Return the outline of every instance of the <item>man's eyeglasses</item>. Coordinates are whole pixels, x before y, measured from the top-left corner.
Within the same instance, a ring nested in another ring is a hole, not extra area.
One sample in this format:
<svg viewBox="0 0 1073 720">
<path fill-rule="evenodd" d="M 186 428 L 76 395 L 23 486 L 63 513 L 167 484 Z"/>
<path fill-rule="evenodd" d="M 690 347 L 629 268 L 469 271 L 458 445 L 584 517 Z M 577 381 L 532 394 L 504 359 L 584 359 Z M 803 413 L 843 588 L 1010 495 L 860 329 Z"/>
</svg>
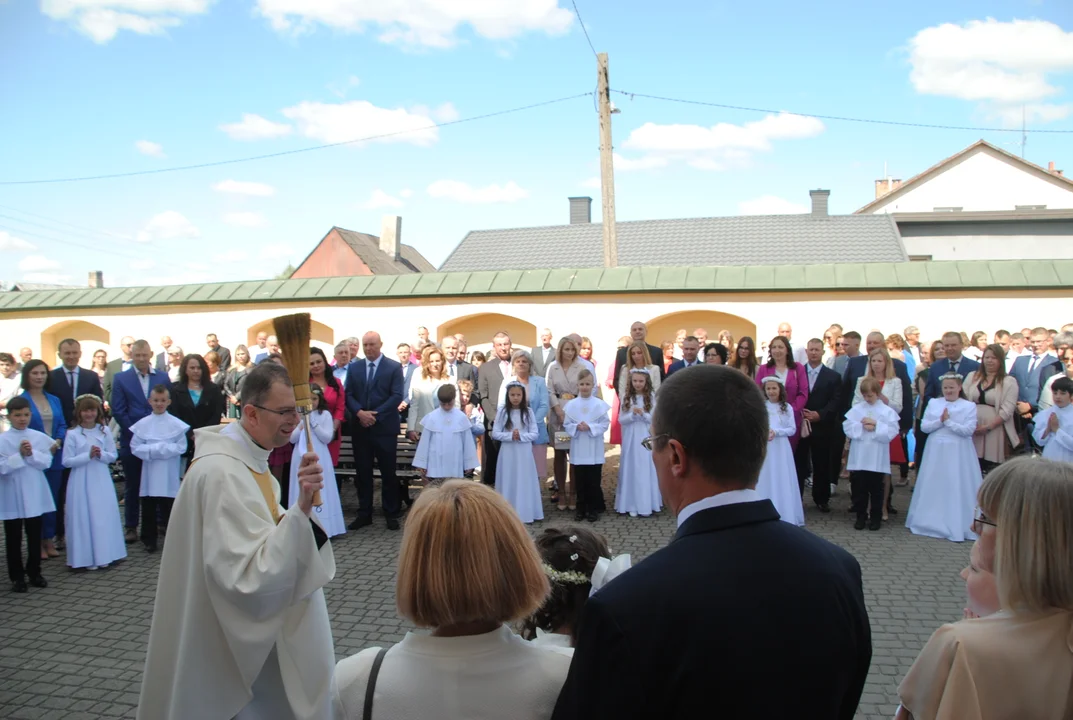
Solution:
<svg viewBox="0 0 1073 720">
<path fill-rule="evenodd" d="M 842 342 L 837 342 L 835 343 L 836 347 L 845 347 L 846 345 L 846 343 Z"/>
<path fill-rule="evenodd" d="M 978 509 L 976 515 L 972 523 L 971 529 L 975 534 L 980 535 L 982 534 L 984 526 L 998 527 L 996 523 L 989 520 L 983 512 Z"/>
<path fill-rule="evenodd" d="M 654 435 L 644 438 L 641 442 L 642 447 L 650 451 L 654 450 L 654 446 L 659 440 L 670 437 L 668 433 L 662 433 L 660 434 Z"/>
<path fill-rule="evenodd" d="M 278 415 L 284 418 L 293 418 L 297 419 L 299 415 L 297 407 L 286 408 L 282 410 L 278 410 L 265 407 L 258 405 L 253 405 L 253 407 Z"/>
</svg>

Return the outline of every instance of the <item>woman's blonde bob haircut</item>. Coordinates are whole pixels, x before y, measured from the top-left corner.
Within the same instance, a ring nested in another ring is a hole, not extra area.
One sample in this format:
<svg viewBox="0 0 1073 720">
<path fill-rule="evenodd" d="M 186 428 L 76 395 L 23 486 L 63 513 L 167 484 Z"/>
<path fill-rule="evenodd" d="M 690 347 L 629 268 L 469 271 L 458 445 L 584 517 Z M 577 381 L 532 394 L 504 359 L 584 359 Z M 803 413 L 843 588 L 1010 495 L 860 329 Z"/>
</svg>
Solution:
<svg viewBox="0 0 1073 720">
<path fill-rule="evenodd" d="M 994 569 L 1001 608 L 1016 612 L 1040 612 L 1057 608 L 1073 612 L 1073 465 L 1035 457 L 1023 457 L 1008 461 L 987 475 L 979 491 L 978 502 L 981 509 L 995 525 L 995 552 Z"/>
<path fill-rule="evenodd" d="M 423 491 L 410 512 L 400 549 L 396 588 L 397 607 L 400 614 L 420 627 L 434 628 L 479 621 L 511 622 L 529 616 L 541 606 L 550 590 L 539 553 L 520 519 L 508 502 L 492 488 L 472 481 L 454 480 Z"/>
</svg>

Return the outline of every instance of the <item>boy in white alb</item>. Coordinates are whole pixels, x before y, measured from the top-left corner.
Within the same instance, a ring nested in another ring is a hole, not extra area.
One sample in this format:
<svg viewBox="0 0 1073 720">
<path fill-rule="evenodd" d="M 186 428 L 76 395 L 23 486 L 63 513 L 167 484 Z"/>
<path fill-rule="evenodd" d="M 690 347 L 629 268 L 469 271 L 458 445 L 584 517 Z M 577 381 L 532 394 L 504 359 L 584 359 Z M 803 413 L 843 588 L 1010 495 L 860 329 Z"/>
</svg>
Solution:
<svg viewBox="0 0 1073 720">
<path fill-rule="evenodd" d="M 1063 377 L 1054 381 L 1051 387 L 1053 398 L 1053 405 L 1040 413 L 1035 420 L 1033 435 L 1036 441 L 1043 449 L 1042 454 L 1044 458 L 1066 462 L 1073 462 L 1073 407 L 1071 403 L 1073 392 L 1073 380 L 1067 377 Z"/>
<path fill-rule="evenodd" d="M 0 517 L 4 522 L 8 571 L 14 592 L 25 593 L 27 589 L 26 576 L 34 587 L 45 588 L 47 584 L 40 571 L 40 551 L 42 514 L 56 510 L 44 471 L 50 468 L 58 445 L 50 436 L 28 428 L 31 418 L 29 400 L 21 395 L 8 400 L 7 409 L 11 428 L 0 435 Z M 21 553 L 23 528 L 27 535 L 27 559 L 24 566 Z"/>
<path fill-rule="evenodd" d="M 577 484 L 577 505 L 576 520 L 596 521 L 600 513 L 606 509 L 601 484 L 602 469 L 605 458 L 604 447 L 604 434 L 610 426 L 609 405 L 594 395 L 594 376 L 587 370 L 582 370 L 577 377 L 579 396 L 568 401 L 564 407 L 564 430 L 570 437 L 569 463 L 574 467 Z"/>
<path fill-rule="evenodd" d="M 470 474 L 478 464 L 474 436 L 471 422 L 464 412 L 454 407 L 456 396 L 456 387 L 450 383 L 438 387 L 437 396 L 440 407 L 424 416 L 421 421 L 421 432 L 412 467 L 418 468 L 424 481 L 438 484 L 447 479 L 462 478 Z"/>
<path fill-rule="evenodd" d="M 174 498 L 178 494 L 180 483 L 180 457 L 186 452 L 188 425 L 166 411 L 170 404 L 170 394 L 166 386 L 158 385 L 150 391 L 149 401 L 152 413 L 134 424 L 131 428 L 132 435 L 131 452 L 142 461 L 141 487 L 142 541 L 147 552 L 152 553 L 157 550 L 157 511 L 159 506 L 162 521 L 167 527 Z"/>
<path fill-rule="evenodd" d="M 845 435 L 851 440 L 847 468 L 850 472 L 852 509 L 857 516 L 854 528 L 862 531 L 867 524 L 870 530 L 880 530 L 883 501 L 883 475 L 890 473 L 890 443 L 899 431 L 899 414 L 880 400 L 881 387 L 875 377 L 867 377 L 861 380 L 860 389 L 864 401 L 855 405 L 847 412 L 843 427 Z M 869 503 L 872 511 L 869 517 Z"/>
</svg>

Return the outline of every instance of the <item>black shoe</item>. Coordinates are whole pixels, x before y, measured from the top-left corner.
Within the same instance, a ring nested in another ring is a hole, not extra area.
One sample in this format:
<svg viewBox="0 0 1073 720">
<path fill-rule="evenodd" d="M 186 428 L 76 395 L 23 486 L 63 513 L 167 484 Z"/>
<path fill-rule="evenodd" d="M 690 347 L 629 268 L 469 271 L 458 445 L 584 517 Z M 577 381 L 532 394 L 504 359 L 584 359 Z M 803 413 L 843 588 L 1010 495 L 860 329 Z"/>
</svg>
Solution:
<svg viewBox="0 0 1073 720">
<path fill-rule="evenodd" d="M 357 530 L 372 524 L 372 518 L 367 516 L 359 516 L 346 527 L 351 530 Z"/>
<path fill-rule="evenodd" d="M 855 530 L 863 530 L 866 525 L 866 518 L 862 516 L 858 516 L 854 526 Z"/>
<path fill-rule="evenodd" d="M 388 518 L 386 522 L 387 529 L 393 531 L 397 531 L 400 529 L 400 525 L 398 519 L 394 518 Z"/>
<path fill-rule="evenodd" d="M 899 511 L 895 508 L 892 506 L 888 504 L 887 507 L 887 511 L 889 515 L 897 515 Z"/>
<path fill-rule="evenodd" d="M 40 588 L 47 588 L 48 584 L 47 580 L 41 575 L 38 575 L 29 577 L 29 584 L 35 587 Z"/>
<path fill-rule="evenodd" d="M 410 508 L 413 505 L 414 501 L 412 498 L 407 495 L 402 499 L 403 503 L 406 507 L 406 508 Z"/>
<path fill-rule="evenodd" d="M 157 552 L 158 546 L 154 543 L 144 543 L 144 545 L 146 552 L 151 554 Z"/>
<path fill-rule="evenodd" d="M 28 592 L 28 588 L 27 583 L 23 580 L 19 580 L 12 583 L 12 591 L 18 593 L 24 593 Z"/>
<path fill-rule="evenodd" d="M 818 510 L 822 513 L 830 513 L 831 509 L 827 503 L 817 504 Z"/>
<path fill-rule="evenodd" d="M 879 519 L 874 519 L 869 523 L 868 528 L 871 531 L 877 531 L 881 529 L 882 523 Z"/>
<path fill-rule="evenodd" d="M 580 510 L 576 511 L 576 512 L 574 517 L 575 521 L 583 521 L 586 517 L 586 513 Z"/>
<path fill-rule="evenodd" d="M 596 522 L 599 518 L 599 514 L 595 512 L 587 513 L 586 519 L 590 522 Z"/>
</svg>

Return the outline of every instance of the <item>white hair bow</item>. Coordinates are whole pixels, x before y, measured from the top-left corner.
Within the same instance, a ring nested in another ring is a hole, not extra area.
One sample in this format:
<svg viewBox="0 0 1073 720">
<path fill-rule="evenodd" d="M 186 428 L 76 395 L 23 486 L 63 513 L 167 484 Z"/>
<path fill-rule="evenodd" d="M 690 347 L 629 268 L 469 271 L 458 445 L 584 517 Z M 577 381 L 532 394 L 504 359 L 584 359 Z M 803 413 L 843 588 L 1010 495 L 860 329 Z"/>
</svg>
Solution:
<svg viewBox="0 0 1073 720">
<path fill-rule="evenodd" d="M 631 558 L 629 554 L 619 555 L 612 559 L 602 557 L 598 560 L 591 577 L 591 584 L 590 597 L 609 582 L 627 570 L 631 568 Z"/>
</svg>

